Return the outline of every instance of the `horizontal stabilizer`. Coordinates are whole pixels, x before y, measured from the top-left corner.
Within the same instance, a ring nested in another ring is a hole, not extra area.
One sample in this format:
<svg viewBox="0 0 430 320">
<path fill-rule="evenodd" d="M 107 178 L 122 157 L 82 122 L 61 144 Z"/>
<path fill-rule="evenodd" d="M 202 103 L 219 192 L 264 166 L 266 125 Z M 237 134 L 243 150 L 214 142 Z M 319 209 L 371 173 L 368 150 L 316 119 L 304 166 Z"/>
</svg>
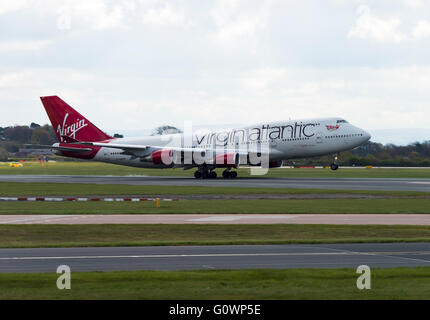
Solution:
<svg viewBox="0 0 430 320">
<path fill-rule="evenodd" d="M 26 147 L 40 148 L 47 149 L 57 150 L 61 151 L 70 152 L 86 152 L 93 151 L 93 149 L 89 148 L 83 148 L 67 147 L 61 146 L 43 145 L 39 145 L 25 144 Z"/>
</svg>

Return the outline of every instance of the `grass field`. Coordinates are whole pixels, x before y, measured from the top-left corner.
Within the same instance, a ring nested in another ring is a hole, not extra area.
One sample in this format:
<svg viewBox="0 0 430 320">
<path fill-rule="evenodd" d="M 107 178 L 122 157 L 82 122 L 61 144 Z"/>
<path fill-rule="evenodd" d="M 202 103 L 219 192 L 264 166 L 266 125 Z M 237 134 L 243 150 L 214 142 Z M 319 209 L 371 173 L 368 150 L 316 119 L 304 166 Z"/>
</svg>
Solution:
<svg viewBox="0 0 430 320">
<path fill-rule="evenodd" d="M 0 299 L 430 299 L 430 268 L 416 268 L 372 269 L 372 290 L 358 290 L 355 284 L 358 276 L 353 269 L 321 269 L 213 271 L 157 271 L 72 273 L 72 290 L 57 290 L 55 284 L 58 276 L 55 272 L 38 274 L 0 274 Z M 387 199 L 225 200 L 183 200 L 175 202 L 162 202 L 160 208 L 155 208 L 152 202 L 129 203 L 81 202 L 0 202 L 0 214 L 104 214 L 187 213 L 292 213 L 430 213 L 430 202 L 429 193 L 415 192 L 279 189 L 148 186 L 38 183 L 0 183 L 0 196 L 85 196 L 118 195 L 155 195 L 244 194 L 349 194 L 386 195 Z M 430 241 L 430 226 L 327 225 L 278 225 L 0 225 L 0 247 L 67 247 L 102 246 L 190 245 L 322 243 L 389 242 L 411 242 Z M 192 176 L 194 170 L 149 170 L 95 163 L 79 162 L 57 162 L 44 167 L 36 163 L 27 163 L 21 168 L 11 168 L 6 165 L 0 165 L 0 174 L 104 175 L 159 175 Z M 415 178 L 430 178 L 430 169 L 341 169 L 335 172 L 325 169 L 273 169 L 264 177 Z M 239 169 L 240 177 L 249 177 L 249 169 Z"/>
<path fill-rule="evenodd" d="M 316 214 L 340 214 L 344 213 L 355 214 L 367 213 L 376 214 L 430 214 L 430 199 L 412 199 L 408 198 L 402 199 L 392 198 L 394 199 L 307 199 L 299 200 L 295 199 L 283 200 L 252 199 L 244 200 L 184 200 L 169 202 L 161 201 L 160 207 L 156 208 L 154 202 L 150 201 L 138 202 L 22 202 L 0 202 L 0 214 L 200 214 L 305 214 L 309 213 Z"/>
<path fill-rule="evenodd" d="M 116 195 L 194 195 L 217 194 L 232 195 L 255 194 L 340 194 L 356 194 L 369 195 L 392 196 L 410 196 L 408 197 L 430 196 L 429 192 L 401 191 L 341 190 L 319 189 L 300 189 L 278 188 L 246 188 L 230 187 L 176 186 L 143 186 L 127 185 L 105 184 L 101 185 L 97 184 L 42 183 L 0 182 L 0 196 L 73 196 Z"/>
<path fill-rule="evenodd" d="M 420 226 L 336 225 L 296 225 L 274 224 L 272 225 L 0 225 L 0 247 L 74 247 L 97 246 L 135 246 L 158 245 L 212 245 L 245 244 L 283 244 L 306 243 L 351 243 L 374 242 L 415 242 L 430 241 L 430 226 Z"/>
<path fill-rule="evenodd" d="M 197 299 L 331 299 L 430 299 L 429 281 L 430 277 L 430 267 L 411 268 L 371 269 L 371 290 L 358 290 L 356 286 L 357 276 L 355 269 L 321 269 L 261 270 L 219 271 L 209 270 L 195 271 L 172 271 L 166 272 L 156 271 L 114 272 L 92 272 L 84 273 L 72 271 L 71 284 L 71 290 L 58 290 L 56 287 L 57 273 L 25 274 L 0 274 L 0 299 L 178 299 L 182 300 Z"/>
<path fill-rule="evenodd" d="M 37 162 L 24 163 L 23 167 L 17 168 L 9 167 L 8 163 L 2 163 L 0 166 L 0 174 L 41 174 L 64 175 L 107 175 L 141 175 L 164 176 L 193 176 L 194 170 L 172 169 L 145 169 L 100 163 L 92 162 L 50 162 L 46 165 L 42 165 Z M 318 177 L 331 178 L 430 178 L 430 168 L 404 169 L 380 169 L 374 168 L 370 169 L 362 168 L 357 168 L 353 169 L 347 168 L 341 168 L 337 171 L 333 171 L 329 169 L 296 169 L 274 168 L 269 171 L 265 176 L 252 176 L 257 178 L 260 177 L 309 177 L 314 178 Z M 247 167 L 238 170 L 239 177 L 250 177 L 250 171 Z M 220 176 L 222 168 L 215 171 L 217 171 Z"/>
</svg>

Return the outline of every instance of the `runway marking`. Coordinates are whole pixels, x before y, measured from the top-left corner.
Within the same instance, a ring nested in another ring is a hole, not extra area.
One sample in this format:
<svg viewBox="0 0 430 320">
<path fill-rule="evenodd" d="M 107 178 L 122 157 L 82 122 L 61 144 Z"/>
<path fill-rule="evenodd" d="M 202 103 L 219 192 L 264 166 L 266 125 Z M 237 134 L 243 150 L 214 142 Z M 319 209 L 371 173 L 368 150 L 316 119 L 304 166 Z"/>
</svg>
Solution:
<svg viewBox="0 0 430 320">
<path fill-rule="evenodd" d="M 408 251 L 402 252 L 398 251 L 394 252 L 359 252 L 349 251 L 352 253 L 374 255 L 430 255 L 430 251 Z"/>
<path fill-rule="evenodd" d="M 329 252 L 325 253 L 256 253 L 219 254 L 182 254 L 160 255 L 133 255 L 111 256 L 63 256 L 57 257 L 53 256 L 43 257 L 1 257 L 0 260 L 43 260 L 66 259 L 93 259 L 134 258 L 172 258 L 195 257 L 228 257 L 261 256 L 296 256 L 294 255 L 303 256 L 308 255 L 312 256 L 321 255 L 356 255 L 355 253 L 341 252 Z"/>
<path fill-rule="evenodd" d="M 398 251 L 394 251 L 396 252 L 361 252 L 362 254 L 372 255 L 379 256 L 387 258 L 393 258 L 400 259 L 430 263 L 430 260 L 417 259 L 405 257 L 398 257 L 398 255 L 430 255 L 430 251 L 408 251 L 404 252 Z M 354 251 L 346 250 L 346 252 L 355 253 L 355 254 L 359 254 L 360 252 L 356 251 Z M 346 249 L 338 249 L 332 248 L 333 250 L 337 250 L 341 252 L 345 252 L 345 250 Z M 324 248 L 327 249 L 329 248 Z"/>
<path fill-rule="evenodd" d="M 244 215 L 236 216 L 238 215 L 233 215 L 229 216 L 214 216 L 202 218 L 189 219 L 185 221 L 193 221 L 197 222 L 198 221 L 202 222 L 219 221 L 235 221 L 245 219 L 289 219 L 296 218 L 296 216 L 275 215 L 268 216 Z"/>
<path fill-rule="evenodd" d="M 136 258 L 176 258 L 199 257 L 244 257 L 267 256 L 327 256 L 350 255 L 371 255 L 375 256 L 382 255 L 426 255 L 430 255 L 430 252 L 395 252 L 391 253 L 385 252 L 352 252 L 346 251 L 342 252 L 300 253 L 248 253 L 216 254 L 177 254 L 155 255 L 116 255 L 108 256 L 110 255 L 90 256 L 51 256 L 29 257 L 0 257 L 0 260 L 45 260 L 68 259 L 113 259 Z M 405 258 L 403 259 L 419 260 L 430 264 L 430 260 L 424 260 L 409 258 Z"/>
<path fill-rule="evenodd" d="M 81 202 L 94 201 L 117 202 L 129 202 L 152 201 L 156 201 L 156 198 L 97 198 L 87 198 L 77 197 L 79 198 L 71 197 L 60 198 L 56 197 L 0 197 L 0 201 L 6 201 L 10 202 L 10 201 L 14 202 L 19 201 L 21 202 L 26 201 L 34 202 L 35 201 L 58 202 L 75 202 L 73 201 Z M 159 198 L 160 201 L 179 201 L 179 198 Z"/>
<path fill-rule="evenodd" d="M 290 187 L 317 189 L 322 187 L 336 190 L 340 189 L 361 190 L 405 190 L 423 191 L 428 192 L 430 185 L 430 179 L 408 178 L 337 178 L 333 177 L 319 178 L 293 178 L 283 177 L 275 178 L 263 177 L 232 180 L 227 181 L 222 179 L 209 181 L 205 180 L 198 181 L 191 177 L 167 176 L 113 176 L 81 175 L 51 175 L 47 176 L 39 175 L 9 175 L 0 177 L 0 181 L 29 182 L 79 183 L 104 184 L 154 185 L 198 186 L 236 187 L 234 186 L 249 187 L 269 187 L 267 188 Z"/>
<path fill-rule="evenodd" d="M 3 221 L 0 223 L 4 224 L 21 222 L 30 223 L 34 223 L 46 221 L 47 222 L 50 220 L 60 219 L 68 217 L 68 215 L 42 215 L 44 216 L 29 217 L 11 220 Z"/>
<path fill-rule="evenodd" d="M 430 263 L 430 260 L 419 259 L 415 258 L 401 257 L 403 256 L 398 257 L 398 255 L 430 255 L 430 252 L 395 252 L 394 254 L 390 252 L 385 252 L 387 253 L 382 252 L 377 255 L 379 255 L 385 257 L 389 257 L 394 258 L 408 260 L 421 262 Z"/>
<path fill-rule="evenodd" d="M 386 225 L 430 225 L 430 214 L 299 214 L 295 215 L 289 214 L 202 214 L 126 214 L 122 215 L 112 214 L 105 215 L 101 214 L 81 214 L 49 215 L 45 214 L 43 215 L 0 215 L 0 224 L 106 224 L 108 223 L 115 224 L 200 224 L 271 224 L 275 223 L 282 224 L 340 224 L 363 225 L 371 224 Z"/>
</svg>

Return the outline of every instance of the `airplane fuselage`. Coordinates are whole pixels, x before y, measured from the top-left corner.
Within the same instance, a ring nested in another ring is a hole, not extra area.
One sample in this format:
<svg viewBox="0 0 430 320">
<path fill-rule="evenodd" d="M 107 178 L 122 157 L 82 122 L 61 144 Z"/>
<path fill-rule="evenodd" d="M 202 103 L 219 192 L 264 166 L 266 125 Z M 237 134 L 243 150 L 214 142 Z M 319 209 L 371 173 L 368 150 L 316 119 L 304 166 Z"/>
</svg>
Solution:
<svg viewBox="0 0 430 320">
<path fill-rule="evenodd" d="M 194 175 L 197 178 L 216 178 L 215 168 L 224 168 L 223 178 L 234 178 L 238 173 L 230 169 L 243 165 L 260 166 L 264 169 L 281 166 L 283 160 L 332 154 L 355 148 L 369 140 L 370 136 L 367 132 L 350 124 L 342 118 L 322 118 L 269 122 L 233 129 L 210 132 L 196 132 L 186 127 L 183 134 L 175 134 L 143 137 L 139 138 L 113 138 L 98 128 L 78 112 L 57 96 L 40 97 L 58 138 L 59 142 L 49 147 L 58 155 L 69 157 L 144 168 L 172 168 L 181 167 L 185 169 L 198 168 Z M 331 166 L 334 171 L 339 167 L 335 160 Z"/>
<path fill-rule="evenodd" d="M 274 161 L 334 154 L 355 148 L 369 140 L 370 136 L 366 131 L 354 126 L 339 118 L 322 118 L 318 119 L 307 119 L 273 122 L 234 129 L 221 131 L 186 134 L 173 134 L 157 136 L 151 136 L 136 138 L 122 138 L 113 140 L 114 144 L 137 145 L 153 145 L 168 148 L 172 147 L 181 148 L 195 148 L 211 150 L 239 150 L 243 152 L 258 152 L 265 148 L 269 151 L 269 160 Z M 147 168 L 159 168 L 164 166 L 147 161 L 132 155 L 128 155 L 118 148 L 111 148 L 107 147 L 101 147 L 92 160 L 116 164 Z"/>
</svg>

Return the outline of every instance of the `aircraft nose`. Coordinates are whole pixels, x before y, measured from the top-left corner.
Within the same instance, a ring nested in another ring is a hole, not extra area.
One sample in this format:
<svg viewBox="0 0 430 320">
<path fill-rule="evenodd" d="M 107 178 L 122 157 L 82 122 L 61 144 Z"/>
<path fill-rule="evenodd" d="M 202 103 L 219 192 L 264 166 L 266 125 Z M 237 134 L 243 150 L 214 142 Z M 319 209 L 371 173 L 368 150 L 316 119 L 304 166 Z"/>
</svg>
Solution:
<svg viewBox="0 0 430 320">
<path fill-rule="evenodd" d="M 363 131 L 363 136 L 364 142 L 368 142 L 366 141 L 370 140 L 371 136 L 371 134 L 364 130 Z"/>
</svg>

